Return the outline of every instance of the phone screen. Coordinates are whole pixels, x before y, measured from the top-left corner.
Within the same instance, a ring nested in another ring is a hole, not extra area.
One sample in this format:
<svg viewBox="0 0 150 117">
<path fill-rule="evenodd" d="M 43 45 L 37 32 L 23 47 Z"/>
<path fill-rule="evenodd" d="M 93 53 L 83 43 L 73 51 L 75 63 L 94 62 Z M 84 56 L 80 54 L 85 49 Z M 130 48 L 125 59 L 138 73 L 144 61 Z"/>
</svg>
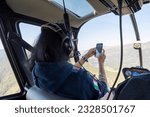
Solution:
<svg viewBox="0 0 150 117">
<path fill-rule="evenodd" d="M 102 43 L 98 43 L 96 46 L 96 50 L 100 53 L 102 52 L 103 44 Z"/>
<path fill-rule="evenodd" d="M 98 43 L 96 46 L 96 57 L 98 57 L 102 52 L 103 47 L 103 43 Z"/>
</svg>

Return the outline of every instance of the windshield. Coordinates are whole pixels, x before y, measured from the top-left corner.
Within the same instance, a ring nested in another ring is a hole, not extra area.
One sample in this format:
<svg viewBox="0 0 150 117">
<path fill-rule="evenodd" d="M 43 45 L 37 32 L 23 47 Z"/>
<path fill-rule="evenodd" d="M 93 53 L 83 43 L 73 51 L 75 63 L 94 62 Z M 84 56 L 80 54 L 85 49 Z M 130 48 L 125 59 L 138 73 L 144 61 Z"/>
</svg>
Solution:
<svg viewBox="0 0 150 117">
<path fill-rule="evenodd" d="M 105 15 L 95 18 L 84 24 L 80 30 L 78 38 L 79 38 L 78 46 L 80 53 L 81 51 L 81 56 L 85 54 L 89 49 L 95 47 L 97 43 L 103 43 L 106 55 L 105 68 L 108 79 L 109 86 L 112 86 L 117 75 L 120 59 L 120 41 L 119 30 L 119 26 L 118 21 L 119 23 L 118 17 L 112 13 Z M 124 48 L 123 67 L 135 67 L 140 65 L 139 58 L 139 51 L 133 48 L 133 44 L 135 43 L 136 39 L 135 34 L 130 17 L 128 16 L 130 15 L 124 15 L 123 18 L 123 36 Z M 149 59 L 150 43 L 149 37 L 150 31 L 150 25 L 149 20 L 150 22 L 150 16 L 149 14 L 150 10 L 149 8 L 150 4 L 142 7 L 142 10 L 136 13 L 135 13 L 139 30 L 140 35 L 142 43 L 143 57 L 144 67 L 150 69 L 150 61 L 149 63 L 150 57 Z M 85 68 L 89 71 L 98 76 L 99 72 L 98 71 L 98 63 L 97 58 L 93 57 L 89 58 L 89 62 L 85 64 Z M 117 84 L 123 81 L 124 79 L 123 74 L 121 73 Z"/>
<path fill-rule="evenodd" d="M 88 0 L 65 0 L 65 4 L 66 8 L 75 14 L 80 17 L 83 17 L 87 15 L 92 13 L 93 11 L 94 13 L 94 10 L 92 6 L 86 1 Z M 59 4 L 59 5 L 63 6 L 63 0 L 55 0 L 53 1 Z"/>
</svg>

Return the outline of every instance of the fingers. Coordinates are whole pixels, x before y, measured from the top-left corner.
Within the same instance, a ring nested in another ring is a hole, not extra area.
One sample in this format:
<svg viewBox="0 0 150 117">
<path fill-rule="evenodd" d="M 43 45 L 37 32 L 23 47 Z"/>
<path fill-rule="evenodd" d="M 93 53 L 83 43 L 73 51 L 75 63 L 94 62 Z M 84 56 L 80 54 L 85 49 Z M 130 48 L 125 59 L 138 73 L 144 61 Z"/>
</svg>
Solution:
<svg viewBox="0 0 150 117">
<path fill-rule="evenodd" d="M 103 48 L 102 53 L 105 54 L 105 50 Z"/>
<path fill-rule="evenodd" d="M 96 52 L 96 48 L 92 48 L 89 50 L 89 54 L 94 55 Z"/>
<path fill-rule="evenodd" d="M 96 48 L 93 48 L 92 51 L 93 56 L 96 52 Z"/>
<path fill-rule="evenodd" d="M 91 50 L 90 48 L 87 54 L 89 59 L 90 56 L 91 57 L 96 54 L 96 48 L 91 48 Z M 101 55 L 99 56 L 104 56 L 104 59 L 106 57 L 105 54 L 105 50 L 103 48 Z"/>
<path fill-rule="evenodd" d="M 88 51 L 95 52 L 96 50 L 96 48 L 92 48 Z"/>
<path fill-rule="evenodd" d="M 100 58 L 106 59 L 104 58 L 106 58 L 105 51 L 103 48 L 101 55 L 100 53 L 99 59 Z"/>
</svg>

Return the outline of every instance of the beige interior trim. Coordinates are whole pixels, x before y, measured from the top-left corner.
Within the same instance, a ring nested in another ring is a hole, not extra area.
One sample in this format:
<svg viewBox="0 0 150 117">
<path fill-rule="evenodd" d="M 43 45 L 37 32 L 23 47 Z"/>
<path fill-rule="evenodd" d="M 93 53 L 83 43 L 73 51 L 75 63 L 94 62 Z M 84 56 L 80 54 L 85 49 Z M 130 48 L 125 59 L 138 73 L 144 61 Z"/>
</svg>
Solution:
<svg viewBox="0 0 150 117">
<path fill-rule="evenodd" d="M 59 5 L 53 2 L 49 2 L 48 0 L 6 0 L 6 1 L 8 5 L 14 12 L 25 15 L 27 16 L 36 18 L 47 22 L 56 23 L 64 22 L 63 16 L 64 12 L 62 7 Z M 76 27 L 78 27 L 82 25 L 83 23 L 88 21 L 89 20 L 94 18 L 95 17 L 103 15 L 111 11 L 106 7 L 98 0 L 87 0 L 92 6 L 95 10 L 93 13 L 81 18 L 75 15 L 71 12 L 67 11 L 69 15 L 70 21 L 71 26 Z M 129 9 L 127 8 L 123 8 L 123 14 L 127 14 L 130 13 Z M 111 0 L 112 1 L 117 7 L 117 0 Z M 150 1 L 150 0 L 143 0 L 144 1 Z M 138 0 L 141 1 L 143 1 L 142 0 Z"/>
<path fill-rule="evenodd" d="M 48 2 L 48 0 L 6 0 L 6 1 L 8 5 L 14 12 L 28 16 L 43 20 L 49 22 L 55 23 L 56 22 L 63 22 L 63 13 L 64 13 L 62 8 L 61 7 L 57 5 L 52 2 Z M 70 12 L 69 11 L 70 24 L 75 27 L 78 27 L 83 23 L 98 15 L 105 14 L 103 13 L 107 12 L 107 9 L 99 3 L 99 9 L 98 8 L 98 3 L 96 2 L 91 2 L 96 0 L 89 0 L 90 2 L 89 2 L 93 7 L 97 7 L 93 9 L 99 10 L 97 11 L 95 12 L 99 14 L 94 14 L 94 13 L 82 18 L 78 17 L 74 15 Z"/>
</svg>

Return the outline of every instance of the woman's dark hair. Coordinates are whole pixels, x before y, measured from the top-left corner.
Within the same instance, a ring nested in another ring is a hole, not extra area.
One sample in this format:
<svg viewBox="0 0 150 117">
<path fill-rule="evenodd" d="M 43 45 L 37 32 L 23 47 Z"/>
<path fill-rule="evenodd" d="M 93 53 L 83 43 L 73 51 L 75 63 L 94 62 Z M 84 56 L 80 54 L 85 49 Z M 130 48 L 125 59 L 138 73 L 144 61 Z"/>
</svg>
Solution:
<svg viewBox="0 0 150 117">
<path fill-rule="evenodd" d="M 49 28 L 47 27 L 42 27 L 41 30 L 41 32 L 38 38 L 37 42 L 34 47 L 33 52 L 32 50 L 30 61 L 29 61 L 31 65 L 30 68 L 31 69 L 33 68 L 34 64 L 35 61 L 40 62 L 54 62 L 67 61 L 69 59 L 69 55 L 67 55 L 61 45 L 62 45 L 62 37 L 56 32 L 55 32 Z M 59 24 L 59 25 L 66 35 L 66 32 L 63 24 Z"/>
</svg>

